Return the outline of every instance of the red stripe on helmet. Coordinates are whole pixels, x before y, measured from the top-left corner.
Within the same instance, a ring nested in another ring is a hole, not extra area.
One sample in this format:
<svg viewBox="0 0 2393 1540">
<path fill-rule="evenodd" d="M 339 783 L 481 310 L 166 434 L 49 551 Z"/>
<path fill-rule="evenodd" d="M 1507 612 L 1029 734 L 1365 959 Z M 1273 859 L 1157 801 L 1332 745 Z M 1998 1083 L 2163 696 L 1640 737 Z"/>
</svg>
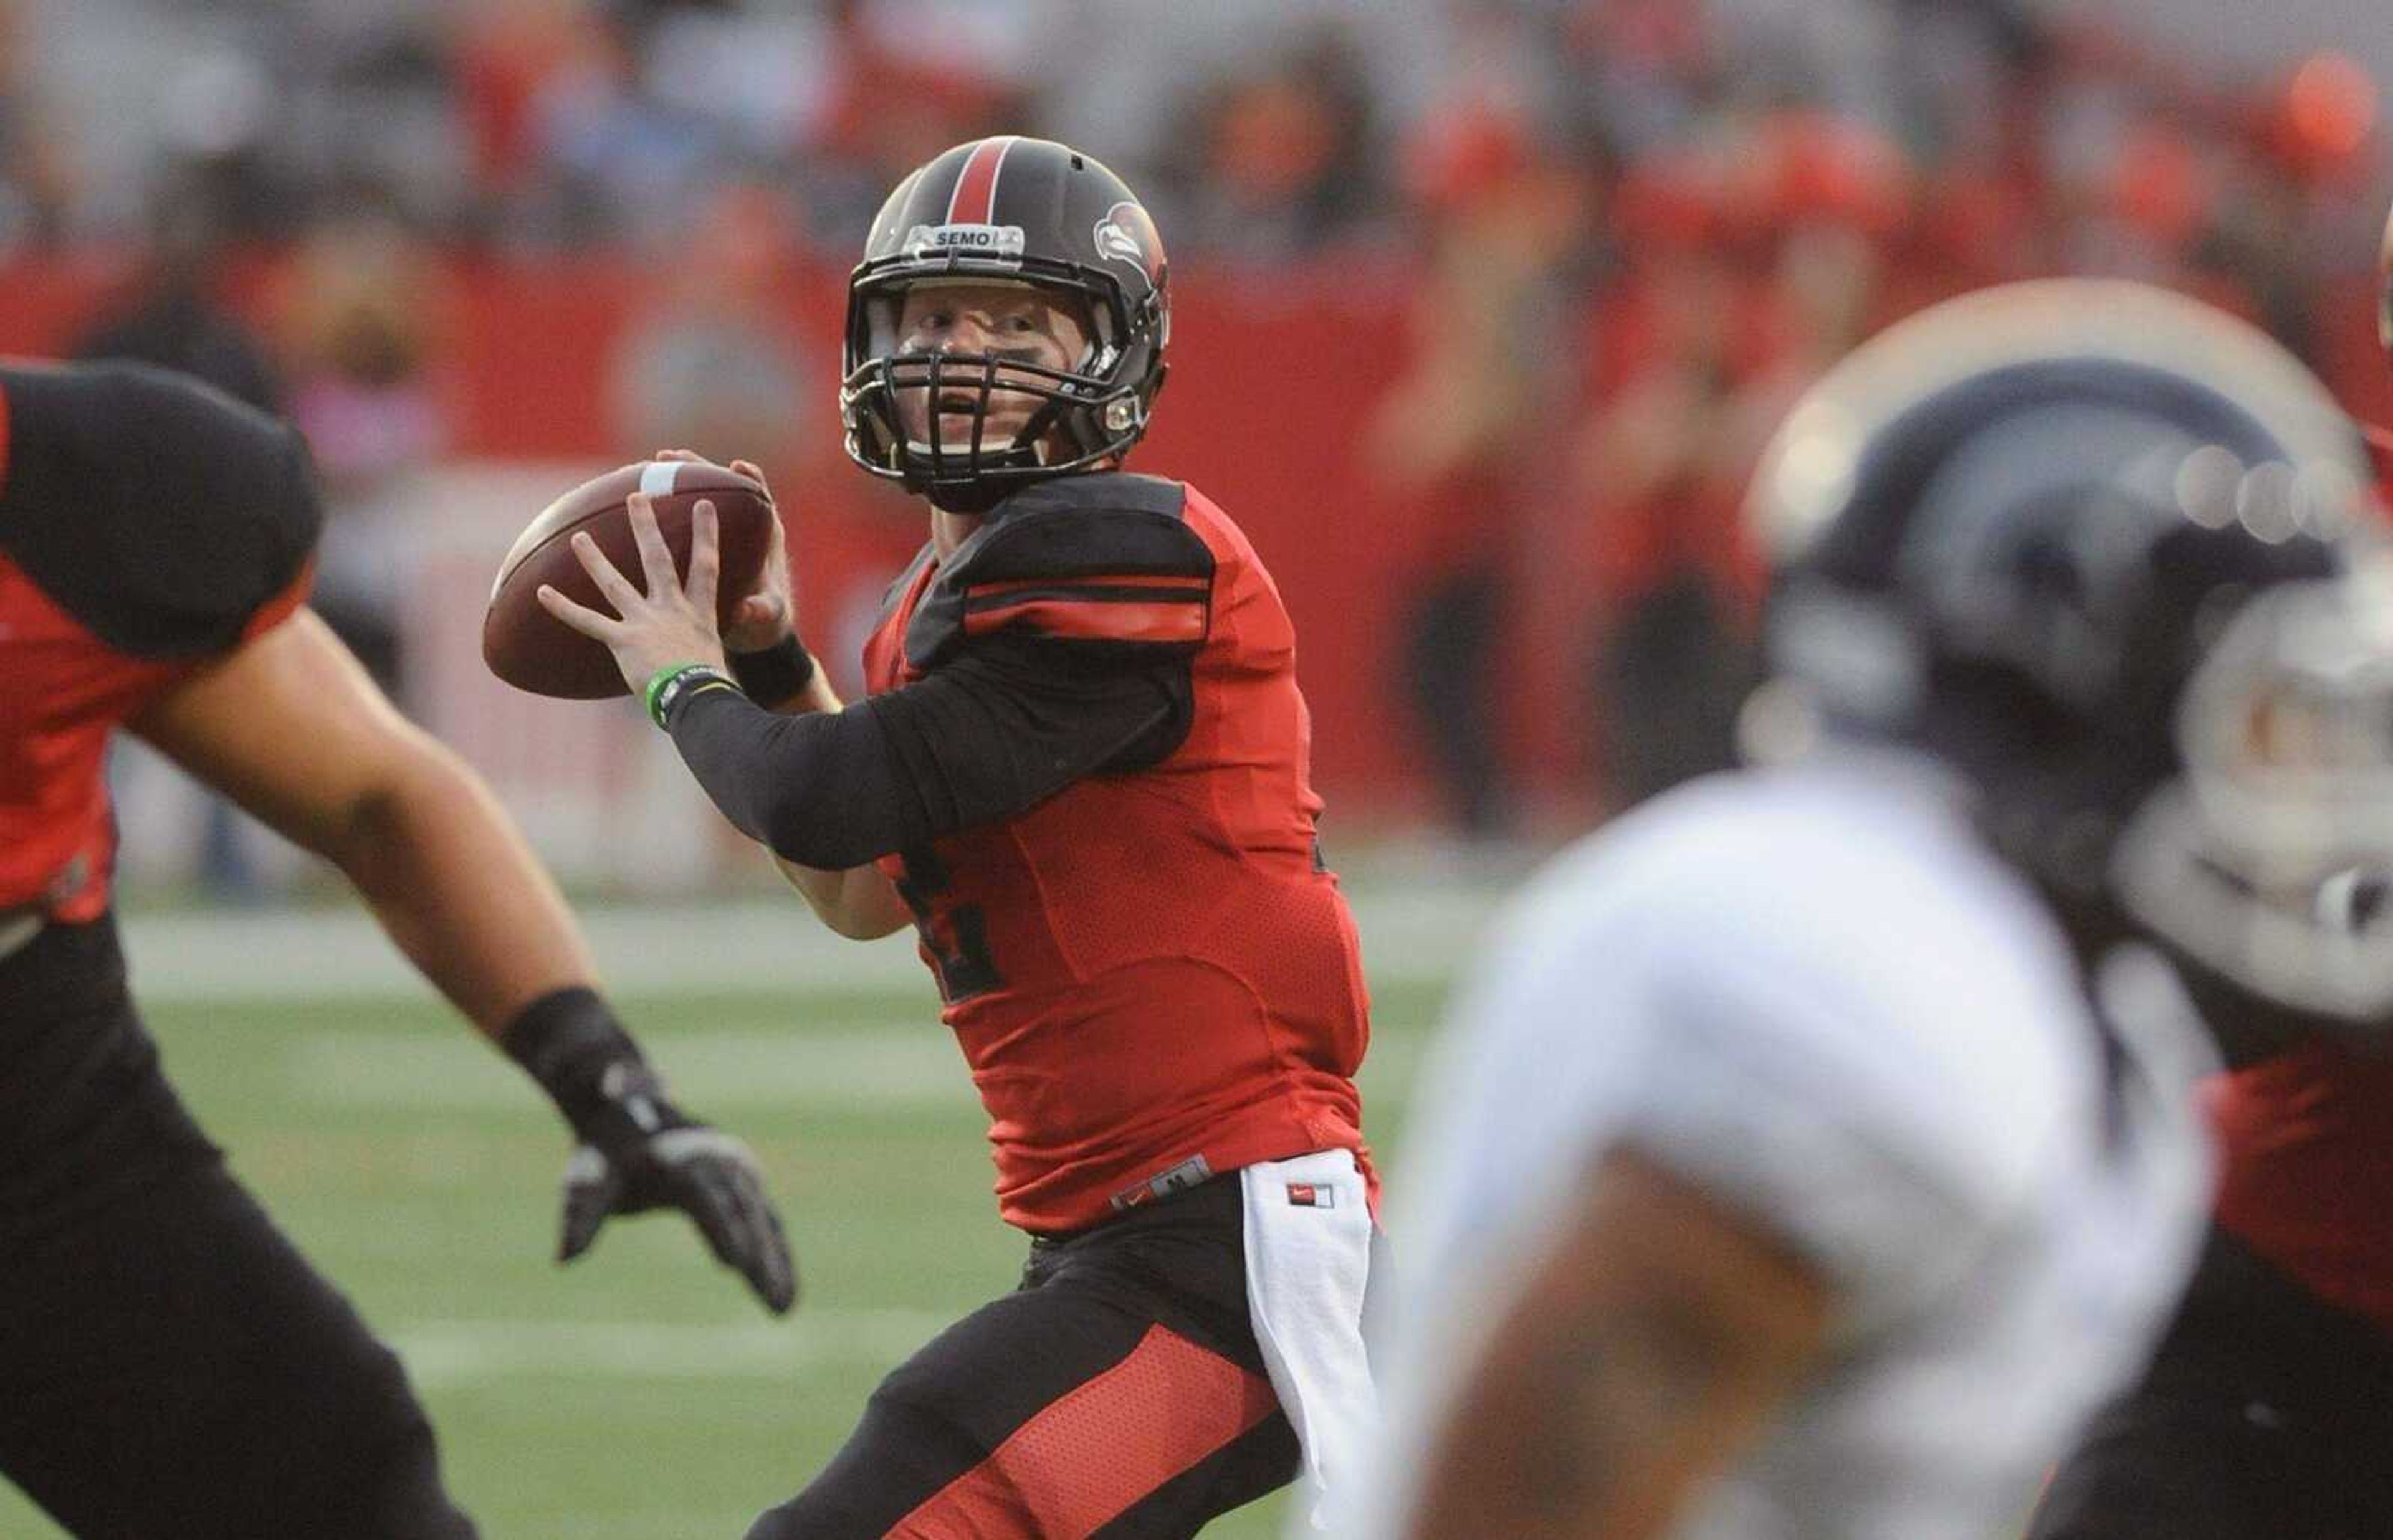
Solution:
<svg viewBox="0 0 2393 1540">
<path fill-rule="evenodd" d="M 1006 154 L 1016 137 L 1007 136 L 981 139 L 973 149 L 960 173 L 950 198 L 946 223 L 952 224 L 986 225 L 993 222 L 992 216 L 999 175 Z"/>
</svg>

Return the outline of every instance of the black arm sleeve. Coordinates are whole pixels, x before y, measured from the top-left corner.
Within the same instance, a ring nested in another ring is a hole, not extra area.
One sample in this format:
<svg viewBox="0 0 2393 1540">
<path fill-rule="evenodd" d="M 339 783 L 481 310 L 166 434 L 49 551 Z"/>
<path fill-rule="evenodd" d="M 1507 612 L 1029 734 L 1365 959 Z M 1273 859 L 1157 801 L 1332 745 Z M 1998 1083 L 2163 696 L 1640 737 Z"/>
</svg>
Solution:
<svg viewBox="0 0 2393 1540">
<path fill-rule="evenodd" d="M 1187 658 L 1161 656 L 1129 666 L 1035 639 L 1006 637 L 980 646 L 918 682 L 831 712 L 777 717 L 729 689 L 687 694 L 670 711 L 668 727 L 694 777 L 733 825 L 792 863 L 842 870 L 968 827 L 1013 816 L 1085 776 L 1150 765 L 1173 751 L 1189 728 L 1191 694 Z"/>
</svg>

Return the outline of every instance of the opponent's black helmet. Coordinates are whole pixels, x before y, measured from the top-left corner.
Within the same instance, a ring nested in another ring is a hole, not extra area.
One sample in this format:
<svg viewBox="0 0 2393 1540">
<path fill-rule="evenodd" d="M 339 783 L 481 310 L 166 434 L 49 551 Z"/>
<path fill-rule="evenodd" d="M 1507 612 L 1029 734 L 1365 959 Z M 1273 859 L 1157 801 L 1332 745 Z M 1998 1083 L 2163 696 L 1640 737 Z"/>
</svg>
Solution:
<svg viewBox="0 0 2393 1540">
<path fill-rule="evenodd" d="M 2356 429 L 2309 372 L 2256 330 L 2195 302 L 2131 283 L 2066 281 L 2007 286 L 1949 303 L 1889 331 L 1836 369 L 1794 408 L 1759 470 L 1749 511 L 1774 568 L 1766 641 L 1772 677 L 1747 717 L 1765 741 L 1772 722 L 1924 748 L 1972 787 L 1993 843 L 2057 897 L 2065 915 L 2152 938 L 2256 999 L 2342 1024 L 2377 1024 L 2393 1006 L 2393 944 L 2363 938 L 2319 901 L 2339 872 L 2393 870 L 2393 596 L 2375 585 L 2366 461 Z"/>
<path fill-rule="evenodd" d="M 1092 158 L 1049 140 L 1004 135 L 955 146 L 909 176 L 883 202 L 850 281 L 841 399 L 847 453 L 862 467 L 953 508 L 984 507 L 1021 484 L 1081 469 L 1124 452 L 1143 436 L 1165 373 L 1170 324 L 1167 258 L 1150 215 L 1118 176 Z M 939 280 L 1023 283 L 1064 298 L 1085 312 L 1090 341 L 1085 358 L 1061 372 L 985 354 L 901 352 L 897 319 L 910 287 Z M 928 441 L 909 441 L 897 411 L 897 392 L 910 388 L 977 401 L 967 431 L 948 444 L 934 413 Z M 980 430 L 993 390 L 1013 393 L 1041 403 L 1008 446 L 983 446 Z"/>
</svg>

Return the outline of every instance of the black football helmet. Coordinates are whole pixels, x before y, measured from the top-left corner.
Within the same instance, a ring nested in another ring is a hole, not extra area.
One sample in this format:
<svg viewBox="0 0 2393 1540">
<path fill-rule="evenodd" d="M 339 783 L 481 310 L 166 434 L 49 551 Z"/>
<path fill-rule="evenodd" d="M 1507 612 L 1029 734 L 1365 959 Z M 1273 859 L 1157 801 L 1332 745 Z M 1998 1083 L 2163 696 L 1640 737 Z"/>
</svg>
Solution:
<svg viewBox="0 0 2393 1540">
<path fill-rule="evenodd" d="M 2368 463 L 2356 429 L 2309 372 L 2256 330 L 2195 302 L 2133 283 L 2062 280 L 2007 286 L 1945 304 L 1892 329 L 1834 369 L 1790 413 L 1758 472 L 1748 511 L 1774 570 L 1766 641 L 1772 681 L 1747 710 L 1748 745 L 1765 754 L 1816 732 L 1921 748 L 1961 774 L 1994 847 L 2035 879 L 2080 940 L 2149 938 L 2249 1003 L 2343 1027 L 2379 1027 L 2393 1011 L 2393 935 L 2368 935 L 2327 902 L 2341 874 L 2393 870 L 2393 606 L 2371 529 Z"/>
<path fill-rule="evenodd" d="M 1083 469 L 1125 452 L 1142 437 L 1165 374 L 1170 320 L 1167 258 L 1151 216 L 1118 176 L 1093 159 L 1053 141 L 1003 135 L 953 147 L 905 177 L 879 211 L 850 281 L 841 402 L 847 453 L 861 466 L 952 509 L 982 509 L 1024 483 Z M 1058 371 L 992 353 L 903 352 L 898 320 L 909 289 L 938 281 L 1021 283 L 1067 302 L 1087 322 L 1088 352 L 1074 366 Z M 931 414 L 928 441 L 909 438 L 898 411 L 898 392 L 918 389 L 957 406 L 952 443 L 939 412 Z M 994 392 L 1037 400 L 1029 422 L 1003 444 L 985 446 L 981 430 Z"/>
</svg>

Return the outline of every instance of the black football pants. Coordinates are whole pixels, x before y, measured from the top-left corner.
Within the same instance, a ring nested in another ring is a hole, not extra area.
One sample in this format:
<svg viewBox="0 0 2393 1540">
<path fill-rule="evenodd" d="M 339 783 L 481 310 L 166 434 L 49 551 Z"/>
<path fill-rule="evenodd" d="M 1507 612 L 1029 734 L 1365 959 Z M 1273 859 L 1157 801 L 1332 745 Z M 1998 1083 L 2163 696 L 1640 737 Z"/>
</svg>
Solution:
<svg viewBox="0 0 2393 1540">
<path fill-rule="evenodd" d="M 1246 1302 L 1241 1182 L 1227 1176 L 1068 1240 L 1035 1242 L 1019 1287 L 945 1331 L 882 1382 L 848 1442 L 800 1496 L 761 1517 L 748 1540 L 858 1540 L 887 1535 L 915 1540 L 1173 1540 L 1294 1479 L 1300 1452 L 1266 1377 Z"/>
<path fill-rule="evenodd" d="M 2226 1235 L 2215 1232 L 2187 1297 L 2142 1382 L 2098 1417 L 2078 1450 L 2059 1468 L 2035 1516 L 2031 1540 L 2367 1540 L 2393 1535 L 2393 1335 L 2331 1306 Z"/>
<path fill-rule="evenodd" d="M 397 1361 L 231 1177 L 167 1084 L 126 991 L 111 923 L 54 927 L 0 965 L 0 1470 L 82 1540 L 464 1540 L 477 1532 L 442 1492 L 432 1433 Z"/>
</svg>

